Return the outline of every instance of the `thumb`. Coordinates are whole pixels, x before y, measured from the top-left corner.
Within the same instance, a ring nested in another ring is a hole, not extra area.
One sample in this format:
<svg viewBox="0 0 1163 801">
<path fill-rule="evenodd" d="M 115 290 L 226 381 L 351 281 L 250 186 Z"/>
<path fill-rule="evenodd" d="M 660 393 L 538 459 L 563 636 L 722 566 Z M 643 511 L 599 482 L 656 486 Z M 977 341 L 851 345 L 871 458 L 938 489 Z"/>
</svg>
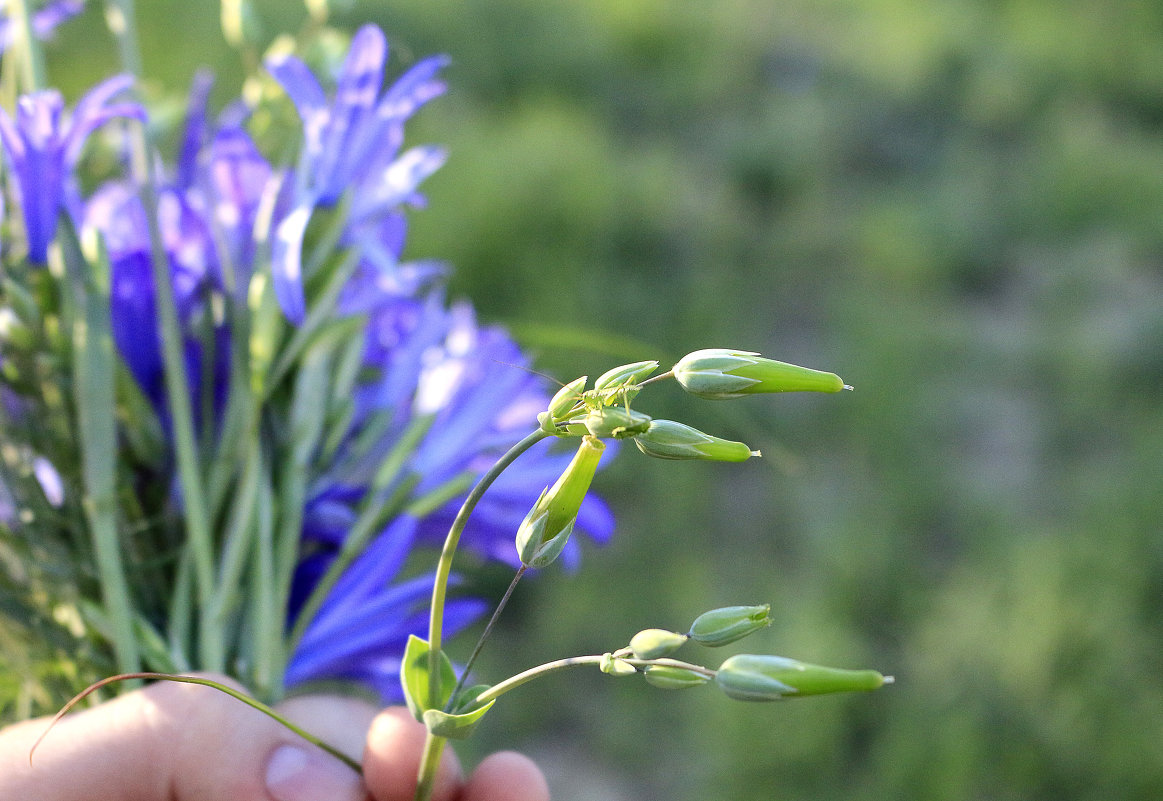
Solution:
<svg viewBox="0 0 1163 801">
<path fill-rule="evenodd" d="M 226 798 L 238 801 L 363 801 L 365 794 L 359 777 L 341 762 L 304 741 L 267 716 L 209 687 L 162 681 L 63 719 L 46 737 L 30 763 L 28 751 L 47 726 L 47 719 L 28 721 L 0 731 L 0 798 L 36 798 L 45 801 L 78 801 L 95 797 L 111 801 L 209 801 Z M 358 754 L 375 709 L 344 699 L 305 698 L 287 702 L 286 715 L 328 741 Z"/>
</svg>

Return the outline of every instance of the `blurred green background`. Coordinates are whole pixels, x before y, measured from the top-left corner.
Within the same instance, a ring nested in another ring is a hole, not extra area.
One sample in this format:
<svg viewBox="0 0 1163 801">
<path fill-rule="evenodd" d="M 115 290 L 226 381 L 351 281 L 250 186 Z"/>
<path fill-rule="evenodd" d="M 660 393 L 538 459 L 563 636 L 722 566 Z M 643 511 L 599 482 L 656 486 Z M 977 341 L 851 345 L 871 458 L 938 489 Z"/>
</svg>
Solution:
<svg viewBox="0 0 1163 801">
<path fill-rule="evenodd" d="M 560 800 L 813 799 L 1157 799 L 1163 797 L 1163 469 L 1163 4 L 1141 0 L 1066 3 L 1049 0 L 689 0 L 432 0 L 348 5 L 339 23 L 380 22 L 394 44 L 393 75 L 422 54 L 451 53 L 450 94 L 424 111 L 411 129 L 412 140 L 447 143 L 452 159 L 426 186 L 431 208 L 415 215 L 409 255 L 455 263 L 454 291 L 475 301 L 483 318 L 508 323 L 562 380 L 642 357 L 674 358 L 695 347 L 734 346 L 837 372 L 858 389 L 840 396 L 774 397 L 723 405 L 695 402 L 667 389 L 642 397 L 641 407 L 762 448 L 768 458 L 737 467 L 651 462 L 628 450 L 600 480 L 621 521 L 614 544 L 587 552 L 583 571 L 525 584 L 483 671 L 494 678 L 556 656 L 613 649 L 644 625 L 681 627 L 712 605 L 773 602 L 777 623 L 745 645 L 812 661 L 893 672 L 898 684 L 876 694 L 752 706 L 724 700 L 711 690 L 672 694 L 586 672 L 529 686 L 492 714 L 471 746 L 524 748 L 544 762 Z M 222 101 L 237 91 L 243 66 L 219 34 L 217 3 L 140 2 L 141 27 L 154 88 L 179 98 L 198 64 L 218 70 Z M 50 52 L 52 77 L 71 94 L 114 67 L 113 48 L 83 23 L 69 23 Z M 255 3 L 260 38 L 302 23 L 302 6 L 288 0 Z M 589 347 L 566 347 L 582 331 Z"/>
</svg>

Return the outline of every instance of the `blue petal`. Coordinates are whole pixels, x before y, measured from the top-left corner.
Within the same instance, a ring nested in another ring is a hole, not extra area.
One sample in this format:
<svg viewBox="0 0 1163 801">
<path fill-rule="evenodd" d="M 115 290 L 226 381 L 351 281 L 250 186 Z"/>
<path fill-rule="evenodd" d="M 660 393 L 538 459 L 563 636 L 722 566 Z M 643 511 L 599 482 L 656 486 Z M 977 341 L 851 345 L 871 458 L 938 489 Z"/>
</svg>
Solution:
<svg viewBox="0 0 1163 801">
<path fill-rule="evenodd" d="M 305 232 L 315 206 L 314 197 L 302 196 L 286 214 L 278 215 L 279 220 L 271 246 L 271 265 L 273 286 L 276 297 L 287 319 L 295 325 L 303 324 L 306 314 L 306 304 L 302 282 L 301 267 L 301 254 Z M 292 180 L 284 179 L 280 194 L 281 199 L 293 197 L 294 189 Z"/>
</svg>

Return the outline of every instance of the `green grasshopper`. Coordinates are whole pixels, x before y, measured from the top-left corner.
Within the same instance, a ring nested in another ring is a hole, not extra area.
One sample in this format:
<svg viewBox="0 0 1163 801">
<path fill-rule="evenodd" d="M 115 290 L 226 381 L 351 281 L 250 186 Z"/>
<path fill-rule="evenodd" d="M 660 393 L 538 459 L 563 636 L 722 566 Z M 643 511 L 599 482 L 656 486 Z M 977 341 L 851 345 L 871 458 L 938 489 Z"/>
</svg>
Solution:
<svg viewBox="0 0 1163 801">
<path fill-rule="evenodd" d="M 592 389 L 584 390 L 588 377 L 583 376 L 563 386 L 551 400 L 548 409 L 538 417 L 542 430 L 554 436 L 576 436 L 588 433 L 598 437 L 620 439 L 644 433 L 650 427 L 651 417 L 630 409 L 630 403 L 640 390 L 644 380 L 659 367 L 659 362 L 651 360 L 622 365 L 606 372 L 595 381 Z"/>
</svg>

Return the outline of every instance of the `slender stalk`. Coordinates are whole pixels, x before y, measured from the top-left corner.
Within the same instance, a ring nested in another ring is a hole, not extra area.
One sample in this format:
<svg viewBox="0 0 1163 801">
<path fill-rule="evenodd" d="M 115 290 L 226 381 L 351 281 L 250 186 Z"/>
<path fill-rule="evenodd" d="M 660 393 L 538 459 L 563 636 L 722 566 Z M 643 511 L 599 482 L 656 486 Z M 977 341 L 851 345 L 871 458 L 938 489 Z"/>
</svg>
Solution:
<svg viewBox="0 0 1163 801">
<path fill-rule="evenodd" d="M 540 665 L 517 674 L 491 687 L 476 697 L 475 704 L 481 706 L 498 698 L 508 692 L 533 680 L 567 668 L 586 665 L 600 665 L 605 657 L 601 655 L 587 655 L 561 659 Z M 640 659 L 627 656 L 618 658 L 638 668 L 654 666 L 676 667 L 702 674 L 711 679 L 716 675 L 716 671 L 705 667 L 668 658 L 648 659 Z"/>
<path fill-rule="evenodd" d="M 183 335 L 179 324 L 169 261 L 157 217 L 158 201 L 146 127 L 139 123 L 128 123 L 132 175 L 136 178 L 146 216 L 150 244 L 151 270 L 155 288 L 167 400 L 170 409 L 178 476 L 184 504 L 183 513 L 190 550 L 199 605 L 204 610 L 199 627 L 199 663 L 201 668 L 220 672 L 225 666 L 224 634 L 221 624 L 209 612 L 215 584 L 213 534 L 207 510 L 206 497 L 193 423 L 192 407 L 183 349 Z M 134 0 L 107 0 L 105 21 L 117 40 L 123 70 L 136 76 L 142 74 L 142 61 L 137 37 Z"/>
<path fill-rule="evenodd" d="M 359 253 L 351 250 L 343 258 L 326 284 L 318 299 L 313 302 L 302 325 L 295 329 L 288 343 L 280 350 L 277 362 L 262 381 L 257 394 L 260 404 L 264 403 L 294 365 L 302 352 L 316 335 L 323 324 L 334 320 L 334 312 L 343 288 L 354 273 L 359 261 Z"/>
<path fill-rule="evenodd" d="M 561 670 L 579 666 L 600 666 L 604 659 L 605 655 L 587 655 L 560 659 L 534 667 L 513 676 L 485 690 L 474 700 L 478 707 L 495 700 L 506 693 L 533 680 Z M 446 739 L 428 732 L 426 739 L 414 801 L 430 801 L 441 753 L 446 743 Z M 651 659 L 637 659 L 629 656 L 628 651 L 626 655 L 618 658 L 638 668 L 653 666 L 677 667 L 699 673 L 711 678 L 715 676 L 715 671 L 705 667 L 667 658 Z"/>
<path fill-rule="evenodd" d="M 270 717 L 301 738 L 325 751 L 345 764 L 358 774 L 362 775 L 362 765 L 340 750 L 300 727 L 267 705 L 228 685 L 204 677 L 147 672 L 137 672 L 121 674 L 103 679 L 91 685 L 69 701 L 56 715 L 30 749 L 29 757 L 30 765 L 35 751 L 51 730 L 66 714 L 88 695 L 112 683 L 130 680 L 161 680 L 210 687 L 234 698 Z"/>
<path fill-rule="evenodd" d="M 412 422 L 378 468 L 373 480 L 369 495 L 359 516 L 349 531 L 338 554 L 316 585 L 299 613 L 287 642 L 287 653 L 293 653 L 309 625 L 318 613 L 330 592 L 343 573 L 358 556 L 384 523 L 404 508 L 419 479 L 415 474 L 402 474 L 407 460 L 430 427 L 432 419 L 426 416 Z"/>
<path fill-rule="evenodd" d="M 47 84 L 46 71 L 43 55 L 32 24 L 32 17 L 28 0 L 13 0 L 11 4 L 11 17 L 19 33 L 20 53 L 23 57 L 21 63 L 24 92 L 31 92 L 43 89 Z"/>
<path fill-rule="evenodd" d="M 118 529 L 118 511 L 116 495 L 117 457 L 116 401 L 113 381 L 115 360 L 109 305 L 109 263 L 102 247 L 92 264 L 85 264 L 70 226 L 62 225 L 65 244 L 65 278 L 74 306 L 72 325 L 75 399 L 78 431 L 80 437 L 84 491 L 83 505 L 92 538 L 106 615 L 109 621 L 117 663 L 124 672 L 141 669 L 140 657 L 133 627 L 134 614 Z"/>
<path fill-rule="evenodd" d="M 475 661 L 489 638 L 495 625 L 521 579 L 529 567 L 523 564 L 516 572 L 512 580 L 485 627 L 463 668 L 460 677 L 449 698 L 444 711 L 449 713 L 455 705 L 457 697 L 465 682 Z"/>
<path fill-rule="evenodd" d="M 630 389 L 638 390 L 650 384 L 673 378 L 674 374 L 673 370 L 668 370 L 666 372 L 653 376 L 642 381 Z"/>
<path fill-rule="evenodd" d="M 139 186 L 149 225 L 152 276 L 155 286 L 167 399 L 170 409 L 178 474 L 183 500 L 183 514 L 192 553 L 199 600 L 207 612 L 214 593 L 215 581 L 213 536 L 206 510 L 204 484 L 195 432 L 183 346 L 183 335 L 179 323 L 168 257 L 157 220 L 157 199 L 143 126 L 134 124 L 133 155 L 135 173 L 146 176 Z M 199 640 L 201 667 L 211 671 L 221 671 L 226 664 L 221 622 L 206 613 L 200 621 Z"/>
<path fill-rule="evenodd" d="M 440 737 L 428 732 L 421 760 L 416 791 L 414 797 L 414 801 L 430 801 L 434 787 L 437 771 L 442 753 L 447 742 L 446 738 Z"/>
<path fill-rule="evenodd" d="M 466 499 L 453 522 L 447 535 L 437 565 L 430 608 L 428 668 L 429 684 L 429 707 L 437 709 L 440 705 L 440 680 L 439 659 L 441 651 L 444 607 L 451 567 L 460 538 L 474 509 L 487 490 L 500 474 L 517 458 L 537 443 L 549 435 L 539 429 L 532 432 L 512 447 L 483 475 Z"/>
<path fill-rule="evenodd" d="M 473 511 L 487 490 L 500 474 L 522 454 L 549 435 L 539 429 L 530 433 L 506 452 L 480 479 L 467 497 L 448 531 L 437 565 L 430 608 L 428 666 L 429 688 L 429 708 L 440 707 L 439 664 L 442 642 L 443 613 L 451 567 L 460 538 Z M 428 731 L 418 775 L 415 801 L 427 801 L 431 799 L 440 758 L 447 740 Z"/>
<path fill-rule="evenodd" d="M 107 26 L 114 35 L 118 45 L 120 60 L 123 68 L 126 72 L 138 76 L 142 75 L 142 62 L 136 28 L 134 0 L 107 0 L 105 14 Z"/>
</svg>

